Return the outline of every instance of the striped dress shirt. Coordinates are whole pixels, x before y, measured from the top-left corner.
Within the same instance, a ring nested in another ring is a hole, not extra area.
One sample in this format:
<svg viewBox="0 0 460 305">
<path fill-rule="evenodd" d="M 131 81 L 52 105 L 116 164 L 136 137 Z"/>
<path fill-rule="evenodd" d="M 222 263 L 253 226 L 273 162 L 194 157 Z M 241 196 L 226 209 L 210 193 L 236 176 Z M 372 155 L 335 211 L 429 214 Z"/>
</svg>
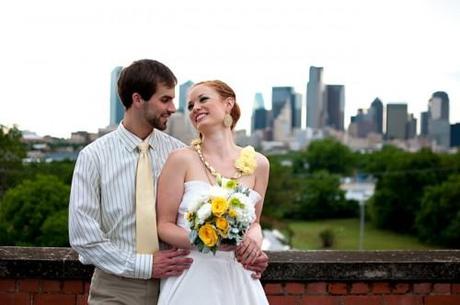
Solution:
<svg viewBox="0 0 460 305">
<path fill-rule="evenodd" d="M 78 252 L 80 261 L 84 264 L 91 264 L 106 272 L 124 277 L 142 279 L 149 279 L 152 275 L 153 256 L 149 254 L 136 254 L 135 221 L 135 184 L 136 170 L 139 154 L 137 146 L 142 140 L 130 132 L 120 123 L 119 127 L 114 131 L 98 139 L 84 148 L 79 154 L 74 171 L 70 196 L 69 213 L 69 236 L 71 247 Z M 185 145 L 178 140 L 160 131 L 155 129 L 150 139 L 150 152 L 154 174 L 157 179 L 170 152 Z"/>
</svg>

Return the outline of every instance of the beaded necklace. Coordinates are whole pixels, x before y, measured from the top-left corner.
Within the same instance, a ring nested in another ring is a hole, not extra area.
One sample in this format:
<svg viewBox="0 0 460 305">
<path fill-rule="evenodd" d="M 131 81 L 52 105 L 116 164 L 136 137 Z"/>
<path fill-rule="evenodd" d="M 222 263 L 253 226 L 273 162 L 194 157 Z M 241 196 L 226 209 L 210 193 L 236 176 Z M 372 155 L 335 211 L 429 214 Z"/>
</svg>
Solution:
<svg viewBox="0 0 460 305">
<path fill-rule="evenodd" d="M 249 167 L 243 167 L 239 164 L 243 163 L 242 159 L 249 159 L 250 162 L 255 163 L 255 151 L 253 154 L 252 151 L 248 157 L 247 153 L 243 156 L 244 149 L 242 151 L 239 158 L 235 162 L 234 166 L 237 171 L 230 179 L 238 179 L 244 175 L 249 175 L 254 172 L 255 166 Z M 201 139 L 196 139 L 192 141 L 192 146 L 196 151 L 200 159 L 212 176 L 219 178 L 224 177 L 220 173 L 215 170 L 204 157 L 201 148 L 202 143 Z"/>
</svg>

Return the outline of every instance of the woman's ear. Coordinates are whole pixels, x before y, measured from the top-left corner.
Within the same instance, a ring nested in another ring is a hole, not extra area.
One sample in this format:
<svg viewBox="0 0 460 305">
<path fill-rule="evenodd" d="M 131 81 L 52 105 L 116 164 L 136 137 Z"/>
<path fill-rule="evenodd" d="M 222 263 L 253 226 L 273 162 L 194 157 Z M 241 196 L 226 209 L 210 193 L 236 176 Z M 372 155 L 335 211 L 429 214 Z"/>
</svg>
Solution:
<svg viewBox="0 0 460 305">
<path fill-rule="evenodd" d="M 235 103 L 235 100 L 233 98 L 229 97 L 225 100 L 226 108 L 230 111 L 232 109 Z"/>
</svg>

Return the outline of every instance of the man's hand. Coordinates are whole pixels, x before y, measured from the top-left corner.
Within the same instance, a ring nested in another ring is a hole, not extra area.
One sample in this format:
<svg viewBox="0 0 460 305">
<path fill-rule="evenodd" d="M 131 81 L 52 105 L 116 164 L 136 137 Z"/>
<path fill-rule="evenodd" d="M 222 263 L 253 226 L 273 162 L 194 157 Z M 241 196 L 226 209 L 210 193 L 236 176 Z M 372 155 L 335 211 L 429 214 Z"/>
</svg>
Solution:
<svg viewBox="0 0 460 305">
<path fill-rule="evenodd" d="M 180 249 L 176 249 L 172 249 L 164 250 L 159 251 L 154 254 L 153 261 L 153 267 L 152 278 L 163 278 L 171 276 L 177 276 L 181 274 L 184 270 L 188 269 L 193 261 L 192 258 L 185 257 L 191 252 L 188 250 Z"/>
<path fill-rule="evenodd" d="M 268 256 L 263 251 L 259 251 L 259 253 L 255 260 L 250 264 L 243 264 L 244 268 L 248 270 L 253 271 L 252 276 L 255 279 L 260 279 L 263 272 L 264 272 L 268 265 Z M 239 257 L 237 257 L 238 261 L 240 261 L 241 262 Z"/>
</svg>

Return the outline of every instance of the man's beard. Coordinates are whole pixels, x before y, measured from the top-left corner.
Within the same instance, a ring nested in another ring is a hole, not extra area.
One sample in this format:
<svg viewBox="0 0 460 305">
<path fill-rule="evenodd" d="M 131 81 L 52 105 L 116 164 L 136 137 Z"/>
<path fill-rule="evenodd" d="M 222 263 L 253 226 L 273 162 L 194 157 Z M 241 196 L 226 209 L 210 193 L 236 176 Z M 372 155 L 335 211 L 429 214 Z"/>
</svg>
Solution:
<svg viewBox="0 0 460 305">
<path fill-rule="evenodd" d="M 161 116 L 157 116 L 149 119 L 148 120 L 149 124 L 154 128 L 163 131 L 167 128 L 167 120 L 166 120 L 163 122 L 162 123 Z"/>
</svg>

